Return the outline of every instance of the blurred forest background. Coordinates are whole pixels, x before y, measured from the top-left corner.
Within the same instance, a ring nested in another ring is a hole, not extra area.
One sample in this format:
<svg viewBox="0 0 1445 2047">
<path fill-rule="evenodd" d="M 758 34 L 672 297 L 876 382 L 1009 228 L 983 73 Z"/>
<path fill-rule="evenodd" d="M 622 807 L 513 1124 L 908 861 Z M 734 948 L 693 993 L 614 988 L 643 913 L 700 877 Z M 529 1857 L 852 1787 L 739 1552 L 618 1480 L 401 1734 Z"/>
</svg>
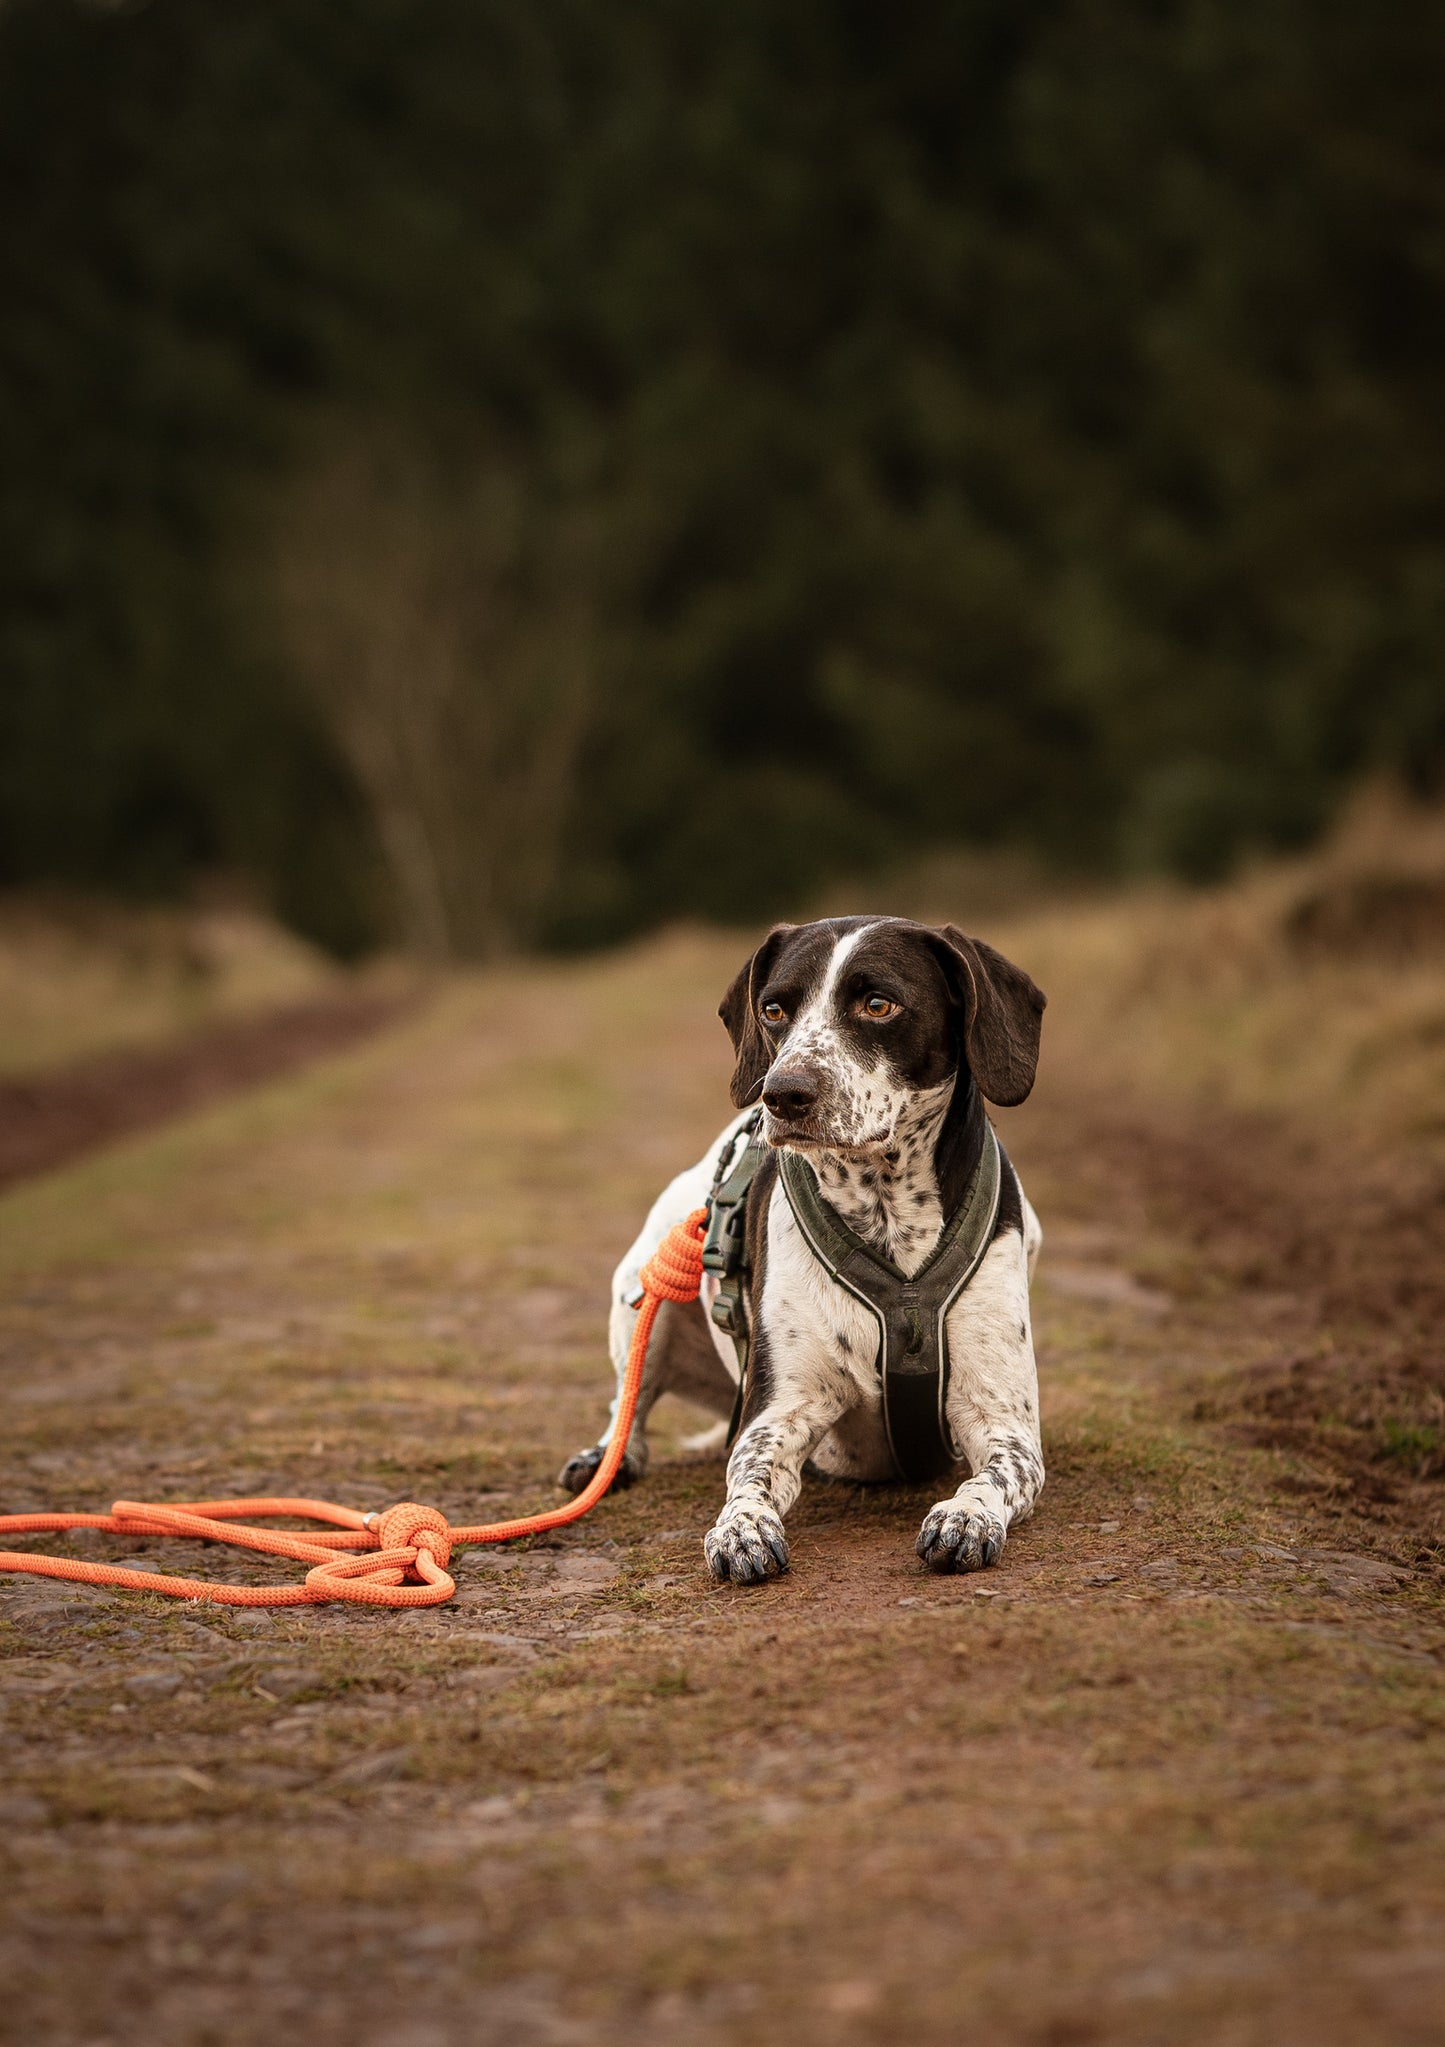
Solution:
<svg viewBox="0 0 1445 2047">
<path fill-rule="evenodd" d="M 608 941 L 682 912 L 744 921 L 937 847 L 999 847 L 1059 870 L 1219 877 L 1253 853 L 1308 843 L 1367 773 L 1438 794 L 1445 779 L 1445 122 L 1445 13 L 1412 1 L 934 0 L 914 8 L 561 0 L 154 0 L 139 6 L 0 0 L 0 879 L 173 899 L 216 872 L 242 876 L 289 926 L 345 956 L 399 941 L 439 959 Z"/>
</svg>

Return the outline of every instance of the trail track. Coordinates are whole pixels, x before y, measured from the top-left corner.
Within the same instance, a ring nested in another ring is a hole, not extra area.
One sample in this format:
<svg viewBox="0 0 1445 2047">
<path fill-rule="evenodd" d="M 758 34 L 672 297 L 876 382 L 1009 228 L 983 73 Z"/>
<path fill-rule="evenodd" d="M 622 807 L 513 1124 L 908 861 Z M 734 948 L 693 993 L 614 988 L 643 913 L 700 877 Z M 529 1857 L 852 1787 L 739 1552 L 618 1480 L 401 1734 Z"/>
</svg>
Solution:
<svg viewBox="0 0 1445 2047">
<path fill-rule="evenodd" d="M 64 1164 L 94 1149 L 302 1066 L 359 1041 L 393 1021 L 412 1004 L 406 994 L 346 992 L 215 1025 L 163 1046 L 109 1051 L 44 1074 L 0 1078 L 0 1188 Z"/>
<path fill-rule="evenodd" d="M 324 1609 L 273 1618 L 1 1580 L 0 2038 L 59 2046 L 485 2047 L 742 2041 L 1267 2046 L 1439 2042 L 1445 1999 L 1445 1766 L 1438 1488 L 1424 1461 L 1378 1459 L 1351 1408 L 1362 1372 L 1410 1371 L 1441 1313 L 1440 1189 L 1425 1166 L 1346 1152 L 1324 1131 L 1102 1095 L 1055 1005 L 1035 1101 L 998 1121 L 1047 1233 L 1035 1302 L 1049 1478 L 1040 1511 L 982 1577 L 931 1579 L 911 1554 L 928 1491 L 808 1485 L 790 1521 L 794 1569 L 768 1588 L 712 1587 L 700 1558 L 722 1471 L 679 1447 L 694 1417 L 660 1410 L 652 1476 L 549 1546 L 461 1556 L 457 1605 L 427 1616 Z M 727 1048 L 712 1013 L 737 945 L 678 937 L 593 966 L 527 969 L 465 982 L 369 1045 L 10 1193 L 0 1204 L 3 1509 L 283 1490 L 371 1506 L 415 1496 L 464 1521 L 551 1502 L 555 1468 L 596 1432 L 608 1386 L 601 1337 L 608 1270 L 656 1188 L 724 1118 Z M 234 1555 L 93 1538 L 90 1552 L 243 1576 Z M 1298 1390 L 1324 1372 L 1350 1388 L 1335 1420 Z"/>
</svg>

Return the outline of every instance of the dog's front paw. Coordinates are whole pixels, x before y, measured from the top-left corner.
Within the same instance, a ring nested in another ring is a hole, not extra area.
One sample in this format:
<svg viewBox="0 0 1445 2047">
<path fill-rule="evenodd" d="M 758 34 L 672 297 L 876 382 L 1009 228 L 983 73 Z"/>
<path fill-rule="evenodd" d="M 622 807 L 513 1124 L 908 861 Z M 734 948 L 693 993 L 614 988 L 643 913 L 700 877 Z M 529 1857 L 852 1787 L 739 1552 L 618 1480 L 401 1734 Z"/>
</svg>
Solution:
<svg viewBox="0 0 1445 2047">
<path fill-rule="evenodd" d="M 952 1499 L 936 1504 L 925 1517 L 916 1545 L 916 1552 L 931 1569 L 940 1572 L 972 1572 L 994 1564 L 1005 1546 L 1005 1527 L 999 1516 L 976 1501 Z"/>
<path fill-rule="evenodd" d="M 781 1520 L 772 1510 L 727 1506 L 703 1541 L 708 1567 L 715 1579 L 743 1584 L 760 1582 L 789 1568 L 789 1552 Z"/>
<path fill-rule="evenodd" d="M 591 1481 L 603 1460 L 605 1446 L 595 1445 L 579 1452 L 569 1460 L 558 1474 L 556 1484 L 574 1494 L 580 1494 Z M 643 1467 L 630 1450 L 625 1453 L 609 1489 L 625 1490 L 642 1477 Z"/>
</svg>

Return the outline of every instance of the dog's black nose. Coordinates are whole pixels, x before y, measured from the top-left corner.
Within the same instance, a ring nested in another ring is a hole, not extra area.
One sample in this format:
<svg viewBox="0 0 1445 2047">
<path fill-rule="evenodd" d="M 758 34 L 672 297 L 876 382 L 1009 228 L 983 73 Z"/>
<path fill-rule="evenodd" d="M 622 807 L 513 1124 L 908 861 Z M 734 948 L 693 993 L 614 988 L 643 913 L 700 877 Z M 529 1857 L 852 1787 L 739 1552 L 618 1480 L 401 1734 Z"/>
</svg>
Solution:
<svg viewBox="0 0 1445 2047">
<path fill-rule="evenodd" d="M 762 1095 L 763 1104 L 775 1116 L 787 1120 L 804 1117 L 816 1104 L 820 1094 L 820 1084 L 813 1075 L 802 1069 L 774 1071 L 768 1076 Z"/>
</svg>

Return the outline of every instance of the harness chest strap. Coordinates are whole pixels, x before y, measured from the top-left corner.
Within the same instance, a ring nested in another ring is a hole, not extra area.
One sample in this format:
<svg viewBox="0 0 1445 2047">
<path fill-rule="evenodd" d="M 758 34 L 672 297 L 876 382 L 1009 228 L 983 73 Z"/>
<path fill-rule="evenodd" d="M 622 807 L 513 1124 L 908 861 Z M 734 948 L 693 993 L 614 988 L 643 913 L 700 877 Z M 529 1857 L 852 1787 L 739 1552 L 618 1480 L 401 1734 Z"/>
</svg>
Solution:
<svg viewBox="0 0 1445 2047">
<path fill-rule="evenodd" d="M 747 1208 L 750 1189 L 769 1147 L 758 1136 L 762 1113 L 755 1109 L 721 1158 L 708 1206 L 708 1225 L 702 1252 L 703 1271 L 717 1279 L 718 1287 L 710 1318 L 733 1341 L 738 1363 L 737 1391 L 728 1433 L 729 1446 L 737 1433 L 745 1394 L 749 1349 L 749 1333 L 746 1292 L 750 1269 L 746 1237 Z"/>
<path fill-rule="evenodd" d="M 946 1407 L 948 1377 L 947 1314 L 977 1271 L 995 1231 L 1001 1195 L 1001 1151 L 993 1128 L 987 1121 L 981 1155 L 965 1197 L 945 1225 L 937 1245 L 921 1269 L 911 1277 L 863 1241 L 821 1195 L 814 1172 L 802 1155 L 784 1150 L 780 1155 L 781 1179 L 794 1217 L 813 1253 L 831 1276 L 873 1314 L 879 1333 L 877 1360 L 886 1435 L 898 1474 L 909 1481 L 934 1478 L 959 1460 L 948 1430 Z"/>
</svg>

